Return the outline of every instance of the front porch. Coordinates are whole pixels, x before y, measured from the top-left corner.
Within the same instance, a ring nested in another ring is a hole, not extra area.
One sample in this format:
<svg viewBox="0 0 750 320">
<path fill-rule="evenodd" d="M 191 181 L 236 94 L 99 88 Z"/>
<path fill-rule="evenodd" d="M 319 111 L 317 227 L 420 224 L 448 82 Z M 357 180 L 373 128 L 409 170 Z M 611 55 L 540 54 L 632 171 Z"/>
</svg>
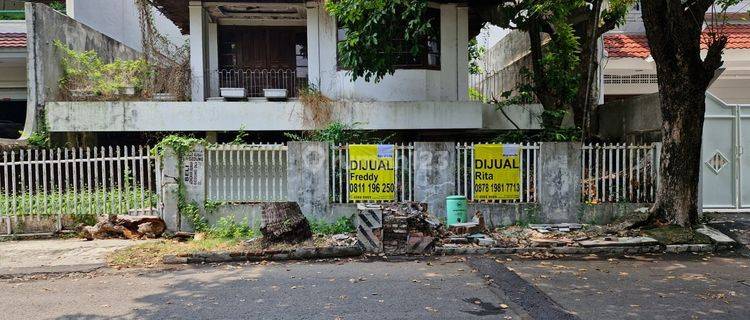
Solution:
<svg viewBox="0 0 750 320">
<path fill-rule="evenodd" d="M 204 70 L 202 76 L 193 76 L 192 101 L 218 100 L 222 98 L 230 100 L 240 100 L 267 97 L 270 91 L 277 98 L 296 98 L 300 90 L 308 85 L 307 29 L 306 24 L 307 9 L 302 1 L 289 1 L 284 3 L 232 2 L 190 2 L 191 46 L 191 70 Z"/>
</svg>

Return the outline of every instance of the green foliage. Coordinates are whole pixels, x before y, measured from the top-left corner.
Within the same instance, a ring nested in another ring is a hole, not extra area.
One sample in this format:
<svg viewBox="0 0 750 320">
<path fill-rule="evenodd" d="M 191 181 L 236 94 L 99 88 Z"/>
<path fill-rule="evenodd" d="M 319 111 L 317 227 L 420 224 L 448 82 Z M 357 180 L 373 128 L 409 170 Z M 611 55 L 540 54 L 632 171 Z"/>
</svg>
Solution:
<svg viewBox="0 0 750 320">
<path fill-rule="evenodd" d="M 48 4 L 53 9 L 63 14 L 66 14 L 66 5 L 65 1 L 55 1 Z"/>
<path fill-rule="evenodd" d="M 111 213 L 122 214 L 126 208 L 141 208 L 141 198 L 145 206 L 150 207 L 157 202 L 157 195 L 149 190 L 142 190 L 138 187 L 131 187 L 126 184 L 122 189 L 117 188 L 106 190 L 100 189 L 90 190 L 73 190 L 49 192 L 45 194 L 41 189 L 33 192 L 23 191 L 17 195 L 8 197 L 4 194 L 0 194 L 0 203 L 8 203 L 8 213 L 21 216 L 26 215 L 55 215 L 59 213 L 81 216 L 94 216 L 104 213 Z"/>
<path fill-rule="evenodd" d="M 0 20 L 24 20 L 25 18 L 25 12 L 22 10 L 0 10 Z"/>
<path fill-rule="evenodd" d="M 236 145 L 240 145 L 245 143 L 245 140 L 249 135 L 245 130 L 244 126 L 241 126 L 236 136 L 235 137 L 229 144 Z"/>
<path fill-rule="evenodd" d="M 110 99 L 120 94 L 123 88 L 133 87 L 138 92 L 143 90 L 145 84 L 152 75 L 152 67 L 145 59 L 127 60 L 118 59 L 111 63 L 105 63 L 98 54 L 92 50 L 81 52 L 75 51 L 59 40 L 55 40 L 53 45 L 63 53 L 61 61 L 63 69 L 63 75 L 60 80 L 60 85 L 63 90 L 70 93 L 79 92 L 84 95 L 91 95 L 95 98 L 102 99 Z"/>
<path fill-rule="evenodd" d="M 469 41 L 468 51 L 469 71 L 470 74 L 480 74 L 482 71 L 481 67 L 478 65 L 479 59 L 486 53 L 486 48 L 479 46 L 477 39 L 474 38 Z"/>
<path fill-rule="evenodd" d="M 201 213 L 197 203 L 193 202 L 187 203 L 184 196 L 184 192 L 183 188 L 178 188 L 178 211 L 182 218 L 186 218 L 188 222 L 192 227 L 195 232 L 206 232 L 209 230 L 209 226 L 208 222 L 205 218 Z"/>
<path fill-rule="evenodd" d="M 210 227 L 207 232 L 209 237 L 223 239 L 242 239 L 255 237 L 257 233 L 249 224 L 248 219 L 244 218 L 240 223 L 235 222 L 235 217 L 229 216 L 220 218 L 215 225 Z"/>
<path fill-rule="evenodd" d="M 186 136 L 174 134 L 170 134 L 162 139 L 160 142 L 155 145 L 151 152 L 156 155 L 163 156 L 163 153 L 166 148 L 171 148 L 180 159 L 183 155 L 188 152 L 196 145 L 201 144 L 205 144 L 205 140 L 192 137 L 193 136 Z"/>
<path fill-rule="evenodd" d="M 27 142 L 31 147 L 38 148 L 49 148 L 51 145 L 50 135 L 48 131 L 46 120 L 46 116 L 43 112 L 39 119 L 38 129 L 28 137 Z"/>
<path fill-rule="evenodd" d="M 206 214 L 213 214 L 217 211 L 220 206 L 224 204 L 223 202 L 210 200 L 206 200 L 204 203 L 204 207 Z"/>
<path fill-rule="evenodd" d="M 374 80 L 378 81 L 386 75 L 394 73 L 401 53 L 408 52 L 415 57 L 419 56 L 423 51 L 424 42 L 433 32 L 430 22 L 424 18 L 427 7 L 427 0 L 331 0 L 326 2 L 326 9 L 337 21 L 338 27 L 346 30 L 346 38 L 338 44 L 338 56 L 340 65 L 349 71 L 354 80 L 362 76 L 366 81 Z"/>
<path fill-rule="evenodd" d="M 305 132 L 299 135 L 291 133 L 284 133 L 285 136 L 291 140 L 296 141 L 316 141 L 329 142 L 335 144 L 347 144 L 345 143 L 356 144 L 381 143 L 390 139 L 391 136 L 383 138 L 378 138 L 373 131 L 367 130 L 357 130 L 356 127 L 360 123 L 355 123 L 352 125 L 345 124 L 340 122 L 333 122 L 324 128 Z"/>
<path fill-rule="evenodd" d="M 311 221 L 311 228 L 314 234 L 330 235 L 337 234 L 346 233 L 350 233 L 355 231 L 354 225 L 352 219 L 349 217 L 339 217 L 336 221 L 332 223 L 328 223 L 322 220 Z"/>
</svg>

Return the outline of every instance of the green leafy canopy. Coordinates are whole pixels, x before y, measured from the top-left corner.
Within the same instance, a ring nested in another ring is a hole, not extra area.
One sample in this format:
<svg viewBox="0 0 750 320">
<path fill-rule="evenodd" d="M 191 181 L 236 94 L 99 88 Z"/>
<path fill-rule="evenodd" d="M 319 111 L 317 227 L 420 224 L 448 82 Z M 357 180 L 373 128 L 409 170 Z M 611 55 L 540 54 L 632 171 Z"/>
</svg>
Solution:
<svg viewBox="0 0 750 320">
<path fill-rule="evenodd" d="M 427 8 L 427 0 L 331 0 L 326 3 L 326 9 L 336 20 L 339 28 L 346 30 L 346 37 L 338 45 L 338 55 L 340 67 L 348 70 L 353 80 L 361 77 L 368 81 L 373 80 L 377 82 L 385 76 L 394 73 L 400 53 L 406 48 L 412 55 L 417 56 L 422 52 L 424 39 L 433 31 L 429 20 L 423 18 Z"/>
</svg>

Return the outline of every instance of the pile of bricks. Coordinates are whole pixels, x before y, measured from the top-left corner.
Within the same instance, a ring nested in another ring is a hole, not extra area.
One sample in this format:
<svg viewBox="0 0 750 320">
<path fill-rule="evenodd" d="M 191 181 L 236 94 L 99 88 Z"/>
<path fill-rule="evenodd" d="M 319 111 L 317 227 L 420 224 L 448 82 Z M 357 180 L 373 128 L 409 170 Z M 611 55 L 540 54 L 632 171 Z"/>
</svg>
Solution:
<svg viewBox="0 0 750 320">
<path fill-rule="evenodd" d="M 362 223 L 358 224 L 358 233 L 365 230 L 376 236 L 369 239 L 376 238 L 382 242 L 367 249 L 376 252 L 382 252 L 391 255 L 426 253 L 431 250 L 438 234 L 440 223 L 429 217 L 426 204 L 418 203 L 399 203 L 397 204 L 385 204 L 375 207 L 371 205 L 365 210 L 360 209 L 360 215 L 365 211 L 367 217 L 378 214 L 382 219 L 382 225 L 379 229 L 366 229 L 373 224 L 361 218 Z"/>
</svg>

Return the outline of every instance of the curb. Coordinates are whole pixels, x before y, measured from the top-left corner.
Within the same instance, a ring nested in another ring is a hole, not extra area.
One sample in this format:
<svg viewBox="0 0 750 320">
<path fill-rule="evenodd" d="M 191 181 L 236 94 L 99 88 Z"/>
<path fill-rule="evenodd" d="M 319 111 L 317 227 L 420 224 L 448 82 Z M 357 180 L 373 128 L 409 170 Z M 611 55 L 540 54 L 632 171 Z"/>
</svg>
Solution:
<svg viewBox="0 0 750 320">
<path fill-rule="evenodd" d="M 688 253 L 693 252 L 698 253 L 713 252 L 726 250 L 730 247 L 719 246 L 711 244 L 681 244 L 676 245 L 622 246 L 575 247 L 526 247 L 504 248 L 464 248 L 442 247 L 436 247 L 434 253 L 440 255 L 505 254 L 534 253 L 569 254 L 629 254 L 652 253 Z"/>
<path fill-rule="evenodd" d="M 225 251 L 215 252 L 205 252 L 189 254 L 171 255 L 164 256 L 163 261 L 164 264 L 193 264 L 210 263 L 233 262 L 281 261 L 294 260 L 310 260 L 355 257 L 360 256 L 365 252 L 357 246 L 337 247 L 332 246 L 330 247 L 320 247 L 300 248 L 288 250 L 251 251 L 229 252 Z"/>
</svg>

